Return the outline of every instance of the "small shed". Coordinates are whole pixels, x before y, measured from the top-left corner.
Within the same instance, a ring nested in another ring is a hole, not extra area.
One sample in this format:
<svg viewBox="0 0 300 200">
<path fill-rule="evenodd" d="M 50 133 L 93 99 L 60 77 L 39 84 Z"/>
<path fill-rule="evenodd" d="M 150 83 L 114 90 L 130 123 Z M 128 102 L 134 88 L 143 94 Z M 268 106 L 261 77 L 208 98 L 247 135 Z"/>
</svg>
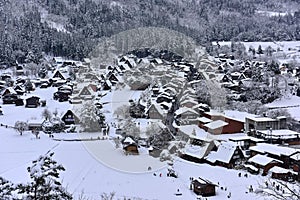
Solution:
<svg viewBox="0 0 300 200">
<path fill-rule="evenodd" d="M 41 131 L 42 129 L 42 128 L 44 121 L 40 120 L 31 120 L 29 121 L 28 122 L 28 130 L 35 131 Z"/>
<path fill-rule="evenodd" d="M 138 146 L 137 143 L 130 137 L 128 136 L 122 141 L 123 149 L 124 150 L 126 155 L 130 154 L 137 155 L 139 154 L 138 150 Z"/>
<path fill-rule="evenodd" d="M 40 101 L 40 98 L 36 96 L 33 96 L 31 97 L 27 99 L 26 98 L 26 103 L 25 107 L 30 108 L 35 108 L 39 106 L 40 104 L 39 99 Z"/>
<path fill-rule="evenodd" d="M 199 177 L 199 178 L 193 180 L 191 184 L 192 188 L 193 191 L 198 195 L 200 195 L 204 197 L 213 196 L 217 195 L 216 194 L 216 189 L 215 189 L 217 185 L 207 180 L 203 179 Z"/>
</svg>

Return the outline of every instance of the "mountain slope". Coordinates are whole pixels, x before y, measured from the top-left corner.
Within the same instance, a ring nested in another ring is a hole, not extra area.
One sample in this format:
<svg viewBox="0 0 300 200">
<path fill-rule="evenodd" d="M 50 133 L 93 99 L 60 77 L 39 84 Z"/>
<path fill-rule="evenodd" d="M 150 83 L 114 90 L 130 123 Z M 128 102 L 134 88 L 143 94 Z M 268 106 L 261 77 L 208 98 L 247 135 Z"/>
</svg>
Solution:
<svg viewBox="0 0 300 200">
<path fill-rule="evenodd" d="M 33 52 L 36 58 L 31 61 L 38 63 L 42 52 L 56 56 L 64 56 L 76 59 L 81 59 L 87 56 L 98 42 L 99 38 L 112 35 L 133 28 L 154 26 L 168 28 L 182 33 L 193 38 L 199 43 L 206 46 L 212 41 L 219 40 L 237 40 L 258 41 L 287 40 L 300 40 L 300 2 L 291 0 L 286 1 L 256 0 L 184 0 L 180 1 L 162 0 L 150 0 L 146 1 L 134 0 L 117 0 L 113 1 L 95 0 L 28 0 L 24 1 L 10 0 L 0 0 L 0 62 L 12 63 L 17 59 L 23 62 L 27 59 L 29 52 Z M 275 14 L 271 16 L 263 14 L 270 11 Z M 279 16 L 275 13 L 286 13 Z"/>
</svg>

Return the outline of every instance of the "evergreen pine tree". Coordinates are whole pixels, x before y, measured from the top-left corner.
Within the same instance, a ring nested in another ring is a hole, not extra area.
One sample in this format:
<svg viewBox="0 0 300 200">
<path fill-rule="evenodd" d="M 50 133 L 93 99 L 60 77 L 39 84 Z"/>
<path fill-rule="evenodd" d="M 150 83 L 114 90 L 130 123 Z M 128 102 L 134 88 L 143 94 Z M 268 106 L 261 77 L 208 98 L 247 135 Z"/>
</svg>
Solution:
<svg viewBox="0 0 300 200">
<path fill-rule="evenodd" d="M 19 184 L 17 187 L 19 194 L 26 194 L 26 199 L 35 200 L 71 200 L 72 198 L 71 194 L 68 193 L 64 187 L 63 188 L 59 179 L 60 171 L 64 171 L 66 169 L 61 165 L 59 164 L 52 158 L 54 154 L 53 152 L 49 152 L 45 155 L 41 156 L 36 160 L 32 162 L 33 166 L 26 168 L 30 175 L 31 182 L 24 184 Z"/>
</svg>

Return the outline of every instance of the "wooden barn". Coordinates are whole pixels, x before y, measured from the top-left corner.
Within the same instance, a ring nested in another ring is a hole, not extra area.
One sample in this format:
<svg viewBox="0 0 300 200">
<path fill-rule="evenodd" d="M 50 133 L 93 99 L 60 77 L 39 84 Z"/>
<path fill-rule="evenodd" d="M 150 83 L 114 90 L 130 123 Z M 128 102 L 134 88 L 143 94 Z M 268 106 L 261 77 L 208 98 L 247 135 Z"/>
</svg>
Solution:
<svg viewBox="0 0 300 200">
<path fill-rule="evenodd" d="M 40 104 L 39 99 L 40 101 L 40 98 L 36 96 L 31 96 L 33 97 L 28 97 L 30 98 L 26 99 L 26 102 L 25 107 L 30 108 L 35 108 L 39 106 Z"/>
<path fill-rule="evenodd" d="M 199 177 L 199 178 L 193 180 L 191 184 L 192 190 L 193 190 L 195 194 L 203 196 L 203 197 L 214 196 L 216 195 L 216 189 L 215 189 L 217 185 L 207 180 L 203 179 Z"/>
</svg>

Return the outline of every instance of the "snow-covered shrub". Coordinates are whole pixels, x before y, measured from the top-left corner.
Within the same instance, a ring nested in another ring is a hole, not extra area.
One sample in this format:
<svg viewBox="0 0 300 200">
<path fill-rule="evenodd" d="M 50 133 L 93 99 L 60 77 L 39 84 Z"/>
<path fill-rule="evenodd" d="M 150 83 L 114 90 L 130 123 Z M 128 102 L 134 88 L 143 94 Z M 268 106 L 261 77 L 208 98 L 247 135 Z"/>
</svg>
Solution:
<svg viewBox="0 0 300 200">
<path fill-rule="evenodd" d="M 97 114 L 97 109 L 92 101 L 87 101 L 85 102 L 84 102 L 80 111 L 80 121 L 81 125 L 84 129 L 84 131 L 95 132 L 100 131 L 101 129 L 99 121 L 99 117 Z"/>
<path fill-rule="evenodd" d="M 1 177 L 0 178 L 0 199 L 3 200 L 8 200 L 12 199 L 12 193 L 15 189 L 12 183 L 8 181 Z"/>
<path fill-rule="evenodd" d="M 123 105 L 119 107 L 114 111 L 113 115 L 114 114 L 116 116 L 118 117 L 116 118 L 126 119 L 130 117 L 129 110 L 129 106 L 125 105 Z"/>
<path fill-rule="evenodd" d="M 122 128 L 126 135 L 132 136 L 136 138 L 138 138 L 140 135 L 140 129 L 135 123 L 132 119 L 129 119 L 125 121 Z"/>
<path fill-rule="evenodd" d="M 172 158 L 170 152 L 166 149 L 164 149 L 160 154 L 160 161 L 172 160 Z"/>
</svg>

